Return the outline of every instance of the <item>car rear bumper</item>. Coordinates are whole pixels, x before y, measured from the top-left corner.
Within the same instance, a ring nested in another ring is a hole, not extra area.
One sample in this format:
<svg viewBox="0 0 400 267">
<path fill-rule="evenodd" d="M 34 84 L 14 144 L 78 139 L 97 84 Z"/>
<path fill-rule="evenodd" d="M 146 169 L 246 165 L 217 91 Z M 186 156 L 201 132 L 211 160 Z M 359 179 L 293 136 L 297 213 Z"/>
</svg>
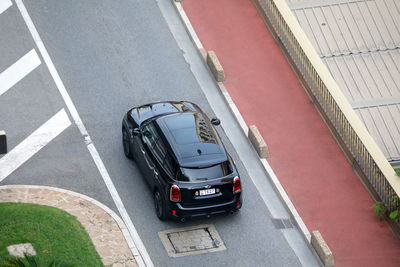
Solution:
<svg viewBox="0 0 400 267">
<path fill-rule="evenodd" d="M 241 194 L 234 198 L 234 200 L 229 202 L 213 205 L 204 206 L 192 208 L 187 208 L 183 207 L 180 203 L 170 203 L 170 204 L 167 210 L 168 217 L 172 219 L 178 220 L 182 220 L 200 218 L 207 218 L 218 215 L 233 212 L 238 210 L 243 206 Z"/>
</svg>

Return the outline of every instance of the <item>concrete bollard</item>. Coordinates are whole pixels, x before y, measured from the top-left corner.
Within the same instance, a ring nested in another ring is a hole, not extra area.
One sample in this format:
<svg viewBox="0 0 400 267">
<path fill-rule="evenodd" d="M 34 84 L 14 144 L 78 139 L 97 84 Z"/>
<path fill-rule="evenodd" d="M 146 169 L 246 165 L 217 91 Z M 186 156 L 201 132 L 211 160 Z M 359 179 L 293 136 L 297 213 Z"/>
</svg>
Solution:
<svg viewBox="0 0 400 267">
<path fill-rule="evenodd" d="M 217 82 L 224 82 L 225 80 L 225 76 L 224 71 L 214 51 L 208 51 L 207 56 L 207 63 Z"/>
<path fill-rule="evenodd" d="M 5 131 L 1 130 L 0 131 L 0 154 L 4 154 L 7 153 L 7 142 L 6 135 Z"/>
<path fill-rule="evenodd" d="M 269 156 L 269 151 L 266 143 L 255 125 L 250 125 L 249 128 L 248 137 L 250 141 L 256 150 L 260 158 L 268 158 Z"/>
<path fill-rule="evenodd" d="M 313 231 L 311 237 L 311 243 L 316 252 L 323 263 L 325 267 L 333 267 L 334 265 L 334 260 L 333 255 L 327 244 L 322 237 L 322 236 L 319 231 Z"/>
</svg>

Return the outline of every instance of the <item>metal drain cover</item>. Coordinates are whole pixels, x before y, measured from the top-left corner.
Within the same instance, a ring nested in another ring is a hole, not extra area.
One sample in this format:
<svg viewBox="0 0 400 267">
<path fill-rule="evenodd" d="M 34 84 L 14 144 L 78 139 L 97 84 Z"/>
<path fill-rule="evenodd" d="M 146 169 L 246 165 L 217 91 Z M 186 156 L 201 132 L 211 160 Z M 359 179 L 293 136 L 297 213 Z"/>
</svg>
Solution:
<svg viewBox="0 0 400 267">
<path fill-rule="evenodd" d="M 168 230 L 163 231 L 158 233 L 159 236 L 167 252 L 170 257 L 178 257 L 190 255 L 194 255 L 204 253 L 225 250 L 226 248 L 218 233 L 213 225 L 197 225 L 199 226 L 181 228 Z"/>
</svg>

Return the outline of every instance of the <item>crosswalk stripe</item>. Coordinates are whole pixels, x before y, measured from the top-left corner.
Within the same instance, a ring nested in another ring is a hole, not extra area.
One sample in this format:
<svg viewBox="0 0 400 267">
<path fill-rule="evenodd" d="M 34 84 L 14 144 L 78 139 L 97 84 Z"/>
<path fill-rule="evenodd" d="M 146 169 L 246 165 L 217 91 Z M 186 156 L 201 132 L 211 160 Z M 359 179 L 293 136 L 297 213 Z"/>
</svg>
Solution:
<svg viewBox="0 0 400 267">
<path fill-rule="evenodd" d="M 25 55 L 16 62 L 1 73 L 0 74 L 0 96 L 22 79 L 37 67 L 41 64 L 41 62 L 38 55 L 34 49 L 33 49 Z"/>
<path fill-rule="evenodd" d="M 0 182 L 4 179 L 45 146 L 67 128 L 72 124 L 68 117 L 64 109 L 62 109 L 55 115 L 24 140 L 18 145 L 6 154 L 0 159 Z"/>
<path fill-rule="evenodd" d="M 0 14 L 2 13 L 9 8 L 12 4 L 11 0 L 0 0 Z"/>
</svg>

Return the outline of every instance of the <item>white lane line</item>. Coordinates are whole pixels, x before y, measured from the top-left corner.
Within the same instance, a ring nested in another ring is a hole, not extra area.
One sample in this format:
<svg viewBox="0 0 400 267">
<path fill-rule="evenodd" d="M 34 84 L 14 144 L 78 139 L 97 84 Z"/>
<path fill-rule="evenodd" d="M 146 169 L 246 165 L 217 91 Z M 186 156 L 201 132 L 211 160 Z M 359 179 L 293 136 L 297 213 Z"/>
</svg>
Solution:
<svg viewBox="0 0 400 267">
<path fill-rule="evenodd" d="M 12 150 L 3 156 L 0 160 L 0 182 L 4 179 L 46 145 L 68 127 L 72 124 L 71 123 L 64 109 L 62 109 L 55 115 L 34 132 Z"/>
<path fill-rule="evenodd" d="M 0 14 L 4 12 L 6 10 L 11 6 L 12 6 L 12 4 L 11 0 L 0 0 Z"/>
<path fill-rule="evenodd" d="M 41 38 L 22 1 L 23 0 L 16 0 L 16 3 L 23 17 L 40 52 L 43 59 L 46 64 L 67 107 L 73 119 L 85 140 L 88 149 L 106 185 L 121 216 L 129 231 L 130 236 L 125 236 L 133 254 L 138 265 L 150 267 L 154 266 L 147 251 L 130 218 L 116 189 L 101 158 L 96 149 L 68 93 L 47 51 Z"/>
<path fill-rule="evenodd" d="M 1 73 L 0 74 L 0 96 L 13 86 L 41 64 L 41 62 L 35 50 L 33 49 L 25 55 L 16 62 Z"/>
</svg>

